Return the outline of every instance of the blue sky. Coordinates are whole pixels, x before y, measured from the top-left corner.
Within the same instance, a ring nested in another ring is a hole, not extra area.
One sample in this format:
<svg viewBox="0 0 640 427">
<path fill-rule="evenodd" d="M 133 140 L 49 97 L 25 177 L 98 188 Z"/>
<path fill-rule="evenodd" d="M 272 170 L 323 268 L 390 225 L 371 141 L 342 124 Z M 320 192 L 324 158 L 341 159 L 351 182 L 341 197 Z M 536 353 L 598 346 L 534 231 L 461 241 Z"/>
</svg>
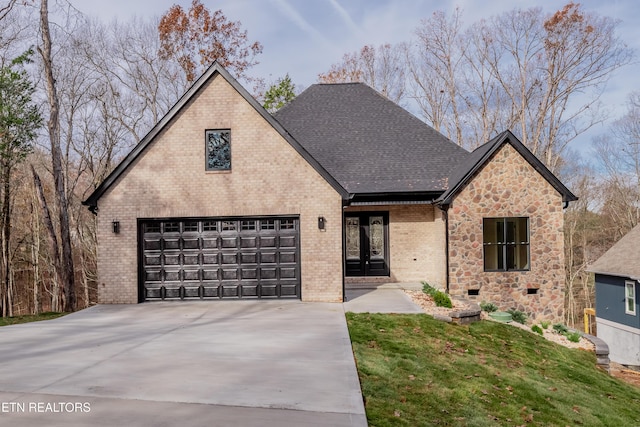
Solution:
<svg viewBox="0 0 640 427">
<path fill-rule="evenodd" d="M 240 22 L 252 41 L 257 40 L 263 44 L 264 50 L 258 59 L 260 63 L 250 73 L 271 82 L 288 73 L 295 84 L 305 87 L 316 82 L 318 74 L 326 71 L 346 53 L 357 50 L 366 44 L 375 45 L 408 41 L 421 19 L 429 17 L 436 9 L 451 12 L 457 5 L 463 9 L 465 24 L 518 7 L 525 8 L 540 6 L 549 13 L 559 9 L 568 1 L 548 0 L 494 0 L 488 1 L 466 0 L 217 0 L 201 0 L 211 10 L 221 9 L 229 19 Z M 160 16 L 174 4 L 180 4 L 187 10 L 191 0 L 70 0 L 74 6 L 87 15 L 109 21 L 113 19 L 126 20 L 133 16 Z M 620 35 L 630 46 L 640 52 L 640 7 L 636 0 L 579 0 L 587 10 L 621 20 Z M 627 93 L 640 89 L 637 77 L 640 73 L 640 64 L 635 64 L 615 74 L 602 100 L 617 114 L 624 112 Z"/>
</svg>

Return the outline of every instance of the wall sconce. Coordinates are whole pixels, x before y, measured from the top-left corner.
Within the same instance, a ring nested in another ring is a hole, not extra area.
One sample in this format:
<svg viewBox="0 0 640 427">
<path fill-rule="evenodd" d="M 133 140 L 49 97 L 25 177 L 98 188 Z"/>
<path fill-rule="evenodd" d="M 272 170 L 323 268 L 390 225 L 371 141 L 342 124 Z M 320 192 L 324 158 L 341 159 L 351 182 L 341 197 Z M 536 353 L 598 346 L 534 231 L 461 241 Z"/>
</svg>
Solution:
<svg viewBox="0 0 640 427">
<path fill-rule="evenodd" d="M 119 234 L 120 230 L 120 225 L 119 221 L 115 220 L 113 221 L 112 222 L 112 232 L 116 234 Z"/>
<path fill-rule="evenodd" d="M 318 229 L 321 230 L 325 230 L 325 224 L 326 220 L 324 217 L 320 216 L 318 218 Z"/>
</svg>

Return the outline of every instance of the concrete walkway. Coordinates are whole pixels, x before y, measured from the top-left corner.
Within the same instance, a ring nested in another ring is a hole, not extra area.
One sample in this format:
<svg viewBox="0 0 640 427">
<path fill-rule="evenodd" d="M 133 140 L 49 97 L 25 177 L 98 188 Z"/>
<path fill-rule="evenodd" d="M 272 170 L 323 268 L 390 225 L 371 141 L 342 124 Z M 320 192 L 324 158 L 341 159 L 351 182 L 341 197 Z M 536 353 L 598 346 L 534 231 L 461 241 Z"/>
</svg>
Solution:
<svg viewBox="0 0 640 427">
<path fill-rule="evenodd" d="M 346 289 L 346 296 L 347 301 L 343 304 L 345 312 L 365 313 L 363 312 L 378 313 L 424 313 L 421 307 L 415 304 L 411 299 L 402 289 L 394 288 L 377 287 L 379 288 L 359 289 Z"/>
<path fill-rule="evenodd" d="M 342 304 L 302 303 L 298 301 L 217 301 L 213 302 L 171 302 L 134 305 L 100 305 L 55 320 L 0 328 L 0 425 L 25 426 L 41 425 L 54 426 L 116 425 L 137 426 L 266 426 L 366 426 L 366 418 Z"/>
</svg>

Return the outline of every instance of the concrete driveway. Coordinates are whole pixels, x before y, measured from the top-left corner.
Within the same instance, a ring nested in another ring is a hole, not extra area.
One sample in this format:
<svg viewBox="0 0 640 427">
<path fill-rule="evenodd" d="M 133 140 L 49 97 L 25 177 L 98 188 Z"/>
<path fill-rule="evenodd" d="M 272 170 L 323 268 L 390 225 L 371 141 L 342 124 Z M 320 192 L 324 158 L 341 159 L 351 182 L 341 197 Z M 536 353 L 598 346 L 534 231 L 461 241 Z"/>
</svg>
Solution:
<svg viewBox="0 0 640 427">
<path fill-rule="evenodd" d="M 100 305 L 55 320 L 0 328 L 0 425 L 27 426 L 37 425 L 94 426 L 130 425 L 135 426 L 266 426 L 270 425 L 287 426 L 366 426 L 366 418 L 342 305 L 326 303 L 304 303 L 297 301 L 231 301 L 199 302 L 152 303 L 133 305 Z"/>
</svg>

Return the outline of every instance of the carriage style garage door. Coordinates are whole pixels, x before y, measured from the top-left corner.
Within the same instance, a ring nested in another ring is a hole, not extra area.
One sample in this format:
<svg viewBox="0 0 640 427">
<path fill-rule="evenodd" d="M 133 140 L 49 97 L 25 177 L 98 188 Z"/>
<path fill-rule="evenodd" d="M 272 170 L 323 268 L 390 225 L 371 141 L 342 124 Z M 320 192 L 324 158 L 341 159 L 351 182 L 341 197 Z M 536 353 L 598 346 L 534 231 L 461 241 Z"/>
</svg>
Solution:
<svg viewBox="0 0 640 427">
<path fill-rule="evenodd" d="M 139 300 L 179 299 L 300 298 L 299 233 L 299 219 L 292 217 L 251 218 L 213 218 L 195 219 L 141 220 L 139 225 L 141 237 L 140 295 Z"/>
</svg>

